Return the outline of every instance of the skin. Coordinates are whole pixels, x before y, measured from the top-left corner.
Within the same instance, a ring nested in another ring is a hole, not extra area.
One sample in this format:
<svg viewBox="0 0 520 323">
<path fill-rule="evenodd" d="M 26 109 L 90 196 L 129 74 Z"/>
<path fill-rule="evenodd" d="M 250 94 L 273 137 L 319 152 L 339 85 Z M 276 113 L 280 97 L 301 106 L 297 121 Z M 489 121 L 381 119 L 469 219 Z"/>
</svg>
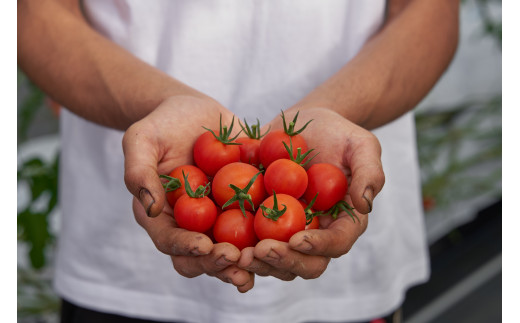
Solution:
<svg viewBox="0 0 520 323">
<path fill-rule="evenodd" d="M 171 256 L 174 268 L 183 276 L 190 277 L 206 274 L 235 285 L 241 293 L 253 288 L 255 274 L 289 280 L 299 276 L 307 279 L 319 277 L 325 270 L 331 258 L 346 254 L 366 228 L 373 199 L 385 184 L 380 159 L 381 149 L 378 141 L 368 130 L 387 123 L 413 108 L 430 90 L 451 61 L 458 42 L 458 0 L 394 0 L 389 3 L 387 21 L 350 62 L 286 111 L 286 119 L 292 119 L 296 111 L 300 110 L 299 122 L 314 119 L 312 126 L 303 133 L 310 147 L 337 147 L 332 151 L 322 151 L 313 162 L 328 160 L 341 167 L 351 178 L 351 185 L 345 199 L 357 209 L 361 223 L 355 223 L 343 213 L 334 223 L 324 218 L 320 219 L 323 230 L 309 230 L 295 234 L 287 244 L 268 239 L 242 251 L 227 243 L 213 244 L 206 235 L 187 231 L 176 227 L 157 175 L 166 173 L 177 166 L 191 162 L 191 146 L 202 130 L 201 125 L 217 129 L 220 113 L 229 125 L 232 113 L 213 99 L 138 59 L 91 28 L 83 17 L 77 0 L 52 0 L 28 1 L 18 0 L 18 63 L 20 68 L 53 99 L 81 117 L 105 126 L 125 131 L 123 146 L 125 157 L 125 182 L 129 191 L 134 195 L 133 208 L 136 221 L 144 228 L 159 250 Z M 281 129 L 279 117 L 270 123 L 273 129 Z M 332 133 L 326 129 L 342 129 Z"/>
</svg>

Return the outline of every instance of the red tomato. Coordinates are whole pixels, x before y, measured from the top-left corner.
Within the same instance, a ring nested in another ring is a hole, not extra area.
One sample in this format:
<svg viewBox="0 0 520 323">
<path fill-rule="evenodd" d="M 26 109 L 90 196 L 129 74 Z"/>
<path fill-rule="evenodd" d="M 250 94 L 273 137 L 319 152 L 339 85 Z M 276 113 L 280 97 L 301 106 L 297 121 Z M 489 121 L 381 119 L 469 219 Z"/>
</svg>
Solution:
<svg viewBox="0 0 520 323">
<path fill-rule="evenodd" d="M 311 223 L 306 224 L 305 230 L 314 229 L 319 229 L 319 218 L 318 216 L 314 216 L 312 219 Z M 302 200 L 298 200 L 306 212 L 306 216 L 308 216 L 308 213 L 313 214 L 314 212 L 314 211 L 311 207 L 308 212 L 306 209 L 308 206 L 306 202 Z"/>
<path fill-rule="evenodd" d="M 305 230 L 314 229 L 318 229 L 320 228 L 319 217 L 313 217 L 313 218 L 311 222 L 312 223 L 306 224 Z"/>
<path fill-rule="evenodd" d="M 266 170 L 264 176 L 264 182 L 267 193 L 272 194 L 273 190 L 278 194 L 282 193 L 290 195 L 298 199 L 303 195 L 307 187 L 308 181 L 306 170 L 299 164 L 289 159 L 278 159 L 270 164 Z"/>
<path fill-rule="evenodd" d="M 208 183 L 208 179 L 204 172 L 196 166 L 190 165 L 183 165 L 176 168 L 170 172 L 169 176 L 178 179 L 180 182 L 180 187 L 172 191 L 166 193 L 166 195 L 169 205 L 173 208 L 176 202 L 182 195 L 186 193 L 184 179 L 182 174 L 183 170 L 185 174 L 188 175 L 190 184 L 195 188 L 201 185 L 204 186 Z"/>
<path fill-rule="evenodd" d="M 305 229 L 306 223 L 306 218 L 304 209 L 297 199 L 287 194 L 276 194 L 267 198 L 261 205 L 268 209 L 260 208 L 255 215 L 254 225 L 255 233 L 260 240 L 267 239 L 275 239 L 281 241 L 288 242 L 291 236 L 296 233 Z M 264 216 L 270 213 L 277 213 L 271 210 L 282 210 L 286 208 L 284 212 L 275 220 Z M 277 202 L 275 207 L 275 197 Z"/>
<path fill-rule="evenodd" d="M 297 135 L 290 136 L 282 130 L 276 130 L 270 132 L 262 139 L 259 152 L 260 154 L 260 160 L 265 169 L 273 162 L 278 159 L 290 159 L 290 156 L 282 142 L 284 142 L 289 146 L 292 140 L 293 149 L 293 157 L 296 158 L 297 152 L 297 148 L 301 148 L 301 153 L 304 153 L 308 151 L 307 145 L 304 139 L 301 135 L 295 134 Z"/>
<path fill-rule="evenodd" d="M 215 175 L 212 182 L 212 191 L 213 197 L 217 204 L 222 206 L 236 195 L 236 192 L 230 187 L 230 183 L 241 189 L 245 188 L 253 177 L 258 174 L 258 175 L 246 193 L 241 196 L 242 199 L 247 197 L 248 193 L 254 206 L 254 209 L 246 200 L 244 206 L 246 210 L 251 211 L 257 208 L 264 199 L 266 195 L 263 176 L 256 167 L 245 163 L 237 162 L 223 166 Z M 235 201 L 224 209 L 239 208 L 239 202 Z"/>
<path fill-rule="evenodd" d="M 316 195 L 318 193 L 317 199 L 313 205 L 313 209 L 321 211 L 327 211 L 338 202 L 344 198 L 347 192 L 348 187 L 347 178 L 341 169 L 334 165 L 327 163 L 313 164 L 307 171 L 308 179 L 308 186 L 304 195 L 305 201 L 311 201 Z"/>
<path fill-rule="evenodd" d="M 258 240 L 254 231 L 254 215 L 246 210 L 246 216 L 238 209 L 231 209 L 223 212 L 218 216 L 213 228 L 213 236 L 217 242 L 227 242 L 234 245 L 241 250 L 247 247 L 251 247 L 255 246 Z"/>
<path fill-rule="evenodd" d="M 212 178 L 220 168 L 230 163 L 240 161 L 240 150 L 238 145 L 226 144 L 218 140 L 211 132 L 207 131 L 202 134 L 196 141 L 193 148 L 193 155 L 195 163 L 203 172 Z M 219 131 L 215 131 L 216 134 Z"/>
<path fill-rule="evenodd" d="M 186 194 L 183 194 L 177 201 L 174 208 L 174 217 L 179 227 L 192 231 L 203 233 L 210 229 L 215 222 L 217 215 L 217 209 L 213 201 L 206 196 L 198 198 L 193 198 Z"/>
<path fill-rule="evenodd" d="M 240 160 L 241 162 L 250 164 L 256 167 L 260 167 L 259 147 L 260 149 L 261 140 L 246 137 L 236 138 L 235 142 L 242 144 L 238 146 L 240 150 Z"/>
</svg>

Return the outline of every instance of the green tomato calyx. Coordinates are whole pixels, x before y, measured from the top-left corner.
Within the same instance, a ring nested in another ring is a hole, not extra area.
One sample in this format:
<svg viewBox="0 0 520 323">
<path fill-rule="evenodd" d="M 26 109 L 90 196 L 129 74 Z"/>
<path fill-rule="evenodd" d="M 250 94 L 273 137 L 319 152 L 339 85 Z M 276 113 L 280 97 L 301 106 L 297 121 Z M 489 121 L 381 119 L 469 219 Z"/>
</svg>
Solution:
<svg viewBox="0 0 520 323">
<path fill-rule="evenodd" d="M 262 211 L 262 215 L 265 217 L 274 221 L 277 221 L 285 212 L 287 210 L 287 206 L 283 204 L 283 209 L 280 210 L 278 204 L 276 194 L 273 189 L 273 199 L 274 199 L 273 203 L 273 207 L 271 208 L 266 207 L 262 204 L 260 207 Z"/>
<path fill-rule="evenodd" d="M 242 131 L 243 130 L 239 131 L 237 135 L 231 138 L 230 137 L 234 124 L 234 116 L 233 116 L 231 124 L 229 126 L 229 130 L 226 125 L 222 126 L 222 114 L 220 114 L 219 135 L 215 134 L 216 133 L 212 130 L 208 128 L 204 127 L 203 128 L 212 133 L 215 138 L 216 139 L 222 143 L 226 145 L 240 145 L 240 143 L 233 142 L 239 135 Z"/>
<path fill-rule="evenodd" d="M 200 185 L 195 191 L 193 191 L 189 183 L 188 178 L 189 172 L 186 176 L 183 169 L 182 174 L 183 174 L 185 190 L 188 196 L 192 198 L 202 198 L 208 195 L 210 195 L 209 194 L 211 190 L 209 181 L 204 187 L 204 185 Z"/>
<path fill-rule="evenodd" d="M 260 128 L 260 122 L 258 118 L 256 119 L 257 123 L 251 126 L 249 126 L 245 118 L 244 117 L 244 122 L 245 126 L 239 121 L 240 126 L 244 132 L 249 138 L 259 140 L 263 137 L 270 131 L 271 127 L 271 125 L 264 134 L 261 134 Z"/>
<path fill-rule="evenodd" d="M 240 188 L 233 184 L 229 184 L 229 187 L 235 191 L 235 195 L 226 202 L 221 208 L 224 209 L 233 203 L 237 201 L 242 212 L 245 218 L 246 217 L 245 208 L 245 200 L 251 205 L 253 212 L 254 210 L 254 204 L 251 196 L 248 192 L 251 187 L 261 172 L 260 170 L 259 172 L 255 174 L 244 188 Z"/>
<path fill-rule="evenodd" d="M 281 115 L 283 122 L 284 130 L 287 135 L 292 136 L 299 134 L 306 128 L 311 121 L 313 121 L 312 119 L 307 122 L 302 128 L 296 131 L 294 129 L 299 113 L 299 110 L 296 114 L 292 121 L 291 121 L 288 126 L 285 119 L 285 115 L 282 109 Z"/>
</svg>

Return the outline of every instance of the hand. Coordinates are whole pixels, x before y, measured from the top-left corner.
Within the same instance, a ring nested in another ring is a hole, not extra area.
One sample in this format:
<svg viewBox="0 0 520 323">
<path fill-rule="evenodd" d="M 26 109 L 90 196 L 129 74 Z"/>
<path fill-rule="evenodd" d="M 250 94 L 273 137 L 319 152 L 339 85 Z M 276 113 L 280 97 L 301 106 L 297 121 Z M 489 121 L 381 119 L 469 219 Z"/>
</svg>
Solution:
<svg viewBox="0 0 520 323">
<path fill-rule="evenodd" d="M 231 112 L 212 100 L 185 96 L 177 96 L 165 100 L 151 113 L 128 128 L 123 139 L 123 149 L 125 157 L 125 182 L 128 189 L 134 196 L 133 209 L 136 220 L 147 232 L 160 251 L 171 256 L 174 267 L 184 277 L 194 277 L 205 273 L 237 286 L 239 291 L 244 292 L 252 288 L 254 284 L 254 275 L 235 266 L 240 257 L 240 251 L 231 244 L 223 243 L 214 245 L 210 238 L 204 234 L 185 230 L 178 227 L 173 217 L 173 213 L 165 199 L 165 193 L 157 174 L 166 174 L 176 167 L 185 164 L 192 164 L 192 147 L 198 136 L 205 131 L 202 126 L 218 130 L 220 115 L 223 123 L 229 124 L 233 116 Z"/>
<path fill-rule="evenodd" d="M 322 108 L 304 109 L 299 114 L 296 129 L 302 126 L 309 120 L 313 120 L 302 133 L 307 142 L 309 149 L 314 148 L 318 154 L 310 163 L 328 162 L 340 167 L 348 177 L 349 187 L 345 200 L 354 207 L 359 221 L 354 222 L 350 216 L 342 212 L 335 221 L 330 217 L 320 217 L 320 230 L 304 230 L 293 235 L 288 243 L 272 240 L 263 240 L 253 248 L 245 248 L 237 266 L 262 276 L 273 276 L 283 280 L 291 280 L 298 276 L 307 279 L 319 277 L 326 269 L 331 258 L 339 257 L 347 253 L 361 234 L 365 231 L 368 223 L 368 214 L 372 208 L 372 201 L 384 185 L 384 175 L 381 163 L 381 148 L 378 140 L 373 134 L 349 121 L 331 110 Z M 271 122 L 272 129 L 282 128 L 281 120 L 276 119 Z M 292 120 L 296 112 L 288 110 L 285 114 L 286 120 Z"/>
</svg>

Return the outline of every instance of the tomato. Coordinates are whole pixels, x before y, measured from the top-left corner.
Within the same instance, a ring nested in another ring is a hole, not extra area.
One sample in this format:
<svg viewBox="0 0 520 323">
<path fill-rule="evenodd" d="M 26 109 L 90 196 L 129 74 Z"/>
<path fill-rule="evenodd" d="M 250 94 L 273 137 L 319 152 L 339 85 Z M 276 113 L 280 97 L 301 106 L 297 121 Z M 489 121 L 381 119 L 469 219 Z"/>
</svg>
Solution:
<svg viewBox="0 0 520 323">
<path fill-rule="evenodd" d="M 261 129 L 260 122 L 257 118 L 257 123 L 250 127 L 245 118 L 244 121 L 245 126 L 239 121 L 240 126 L 242 130 L 248 137 L 239 138 L 234 141 L 240 143 L 239 147 L 241 154 L 240 160 L 245 163 L 251 164 L 256 167 L 260 167 L 261 164 L 259 154 L 259 150 L 261 142 L 261 138 L 267 133 L 269 132 L 270 128 L 263 134 L 261 134 L 260 127 Z"/>
<path fill-rule="evenodd" d="M 270 164 L 276 160 L 281 159 L 290 159 L 290 156 L 282 142 L 284 142 L 288 145 L 290 145 L 291 141 L 294 148 L 293 157 L 296 157 L 297 152 L 297 148 L 301 148 L 301 152 L 304 153 L 308 151 L 307 145 L 304 138 L 300 135 L 296 135 L 290 136 L 282 130 L 276 130 L 270 132 L 262 139 L 259 150 L 261 164 L 267 169 Z"/>
<path fill-rule="evenodd" d="M 176 168 L 170 172 L 169 176 L 178 180 L 179 181 L 175 184 L 179 186 L 175 190 L 166 192 L 167 201 L 172 208 L 174 207 L 176 202 L 182 195 L 186 193 L 184 185 L 185 184 L 182 172 L 189 176 L 189 182 L 193 187 L 204 186 L 208 183 L 208 179 L 204 172 L 196 166 L 190 165 L 183 165 Z"/>
<path fill-rule="evenodd" d="M 254 215 L 246 210 L 245 215 L 238 209 L 231 209 L 223 212 L 218 216 L 213 228 L 213 236 L 217 242 L 227 242 L 234 245 L 241 250 L 247 247 L 251 247 L 255 246 L 258 240 L 254 231 Z"/>
<path fill-rule="evenodd" d="M 215 222 L 217 215 L 217 208 L 211 199 L 206 196 L 197 198 L 191 197 L 187 194 L 183 194 L 177 201 L 174 208 L 174 217 L 179 227 L 192 231 L 203 233 L 210 229 Z"/>
<path fill-rule="evenodd" d="M 240 143 L 239 147 L 240 151 L 240 160 L 241 162 L 250 164 L 256 167 L 260 167 L 260 157 L 259 155 L 261 140 L 246 137 L 242 137 L 235 140 L 236 143 Z"/>
<path fill-rule="evenodd" d="M 308 179 L 308 186 L 304 195 L 305 201 L 311 201 L 316 195 L 318 193 L 316 200 L 312 207 L 316 210 L 321 211 L 326 211 L 344 198 L 347 192 L 348 187 L 347 178 L 341 169 L 334 165 L 327 163 L 313 164 L 307 171 Z"/>
<path fill-rule="evenodd" d="M 319 229 L 319 216 L 313 216 L 311 221 L 312 222 L 308 223 L 309 219 L 309 216 L 311 216 L 315 213 L 313 209 L 312 208 L 308 208 L 308 206 L 306 202 L 302 200 L 298 200 L 304 209 L 306 213 L 307 220 L 307 224 L 306 225 L 305 230 L 314 229 Z"/>
<path fill-rule="evenodd" d="M 211 132 L 207 131 L 200 135 L 196 141 L 193 148 L 193 155 L 195 163 L 199 168 L 203 170 L 205 174 L 211 177 L 215 175 L 218 170 L 227 164 L 240 161 L 240 150 L 238 146 L 224 143 L 218 140 Z"/>
<path fill-rule="evenodd" d="M 273 194 L 264 201 L 261 207 L 256 213 L 254 221 L 254 229 L 257 236 L 260 240 L 267 239 L 275 239 L 281 241 L 288 242 L 291 236 L 296 233 L 305 229 L 306 223 L 306 218 L 304 209 L 297 199 L 287 194 Z"/>
<path fill-rule="evenodd" d="M 307 152 L 307 145 L 304 139 L 300 134 L 308 125 L 312 120 L 308 121 L 301 129 L 297 130 L 294 129 L 299 113 L 297 113 L 292 121 L 287 125 L 284 114 L 282 110 L 281 116 L 283 123 L 284 130 L 277 130 L 269 132 L 262 140 L 260 147 L 260 159 L 264 168 L 266 168 L 273 162 L 278 159 L 290 159 L 290 155 L 283 143 L 284 141 L 287 145 L 291 145 L 294 149 L 292 154 L 294 159 L 297 156 L 298 148 L 300 148 L 300 153 L 303 154 Z"/>
<path fill-rule="evenodd" d="M 306 225 L 305 230 L 314 229 L 319 229 L 320 227 L 319 217 L 313 217 L 311 223 L 307 224 Z"/>
<path fill-rule="evenodd" d="M 282 193 L 290 195 L 298 199 L 303 195 L 307 187 L 308 181 L 308 177 L 305 169 L 297 163 L 288 159 L 278 159 L 270 164 L 267 168 L 264 175 L 264 182 L 266 190 L 268 193 L 272 194 L 273 190 L 278 194 Z"/>
<path fill-rule="evenodd" d="M 248 164 L 239 162 L 236 162 L 223 166 L 215 175 L 212 182 L 212 191 L 213 197 L 217 204 L 223 207 L 226 203 L 236 196 L 238 199 L 231 204 L 225 207 L 225 209 L 239 208 L 239 200 L 242 200 L 246 210 L 251 211 L 255 210 L 265 198 L 266 194 L 264 186 L 264 179 L 258 168 Z M 229 186 L 232 185 L 240 189 L 245 189 L 241 194 Z M 247 199 L 251 201 L 253 206 L 249 203 L 243 201 Z M 250 181 L 257 175 L 256 179 L 251 184 Z"/>
</svg>

